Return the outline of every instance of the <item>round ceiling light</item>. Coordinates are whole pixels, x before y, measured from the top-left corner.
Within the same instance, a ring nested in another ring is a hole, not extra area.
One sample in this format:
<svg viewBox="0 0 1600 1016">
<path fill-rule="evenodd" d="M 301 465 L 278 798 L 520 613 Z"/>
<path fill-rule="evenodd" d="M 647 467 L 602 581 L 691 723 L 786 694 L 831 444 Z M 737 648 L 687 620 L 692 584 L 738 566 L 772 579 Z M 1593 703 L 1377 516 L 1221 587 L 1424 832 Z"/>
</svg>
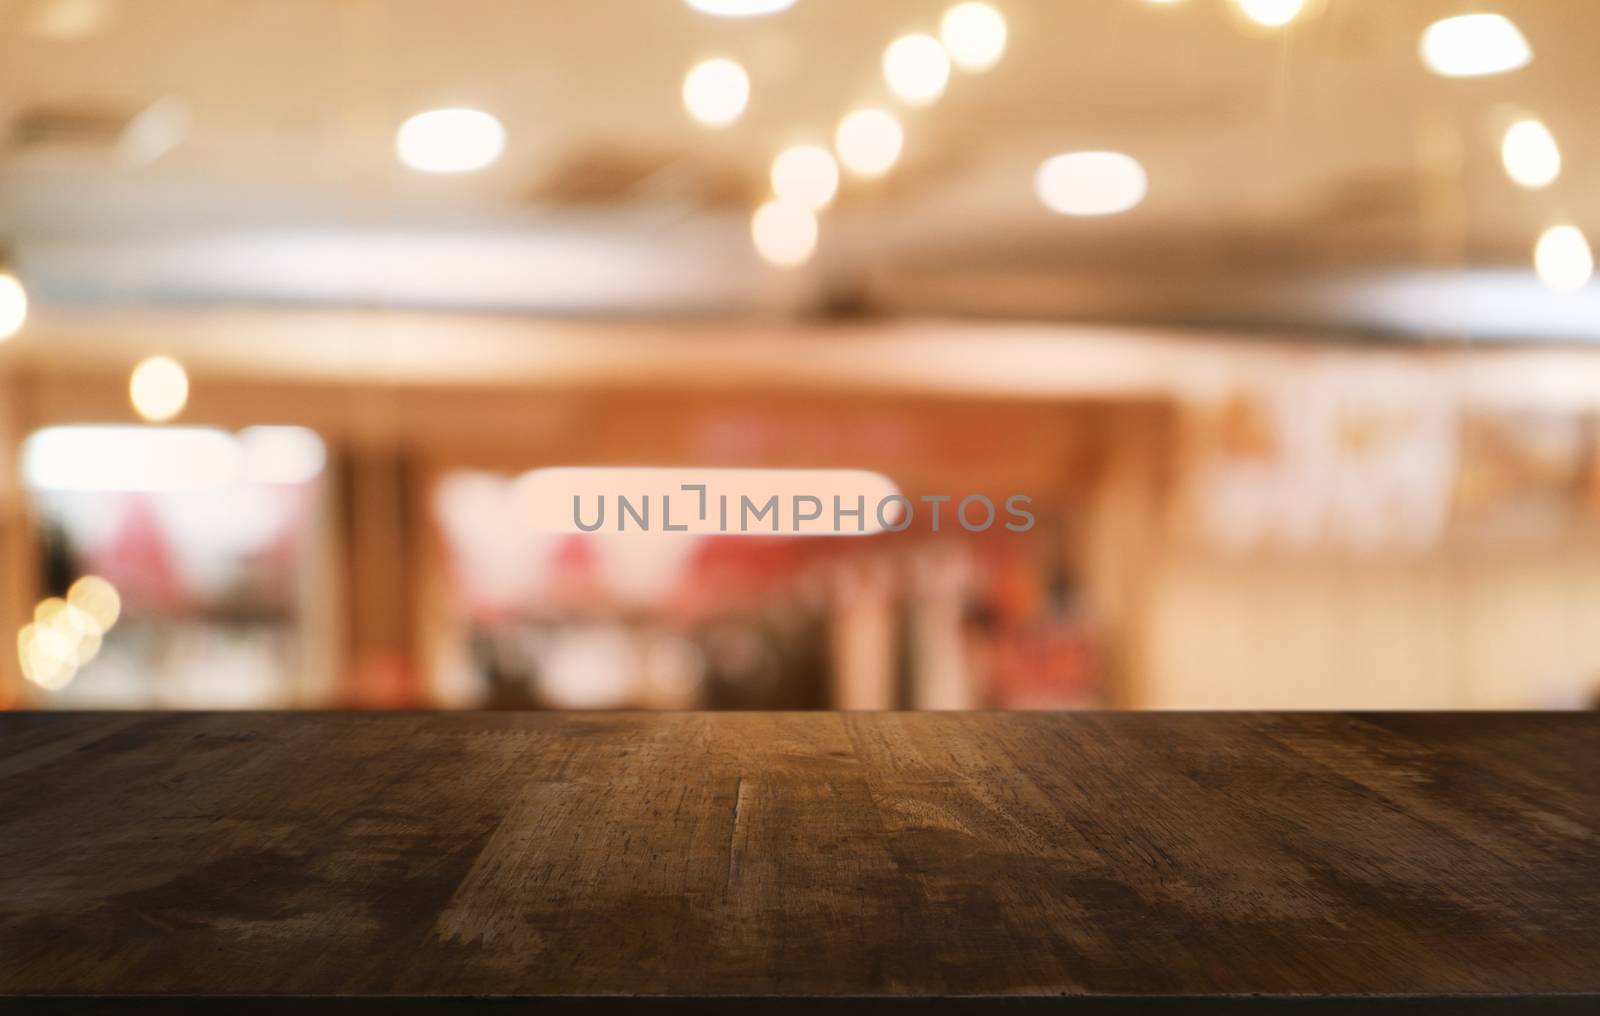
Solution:
<svg viewBox="0 0 1600 1016">
<path fill-rule="evenodd" d="M 1280 27 L 1289 23 L 1300 14 L 1304 6 L 1304 0 L 1237 0 L 1239 8 L 1246 17 L 1257 24 L 1267 27 Z"/>
<path fill-rule="evenodd" d="M 1107 151 L 1084 151 L 1053 156 L 1041 164 L 1035 175 L 1035 189 L 1040 200 L 1050 209 L 1061 214 L 1080 216 L 1108 215 L 1126 211 L 1138 205 L 1146 195 L 1148 183 L 1146 174 L 1139 162 L 1125 154 Z"/>
<path fill-rule="evenodd" d="M 1524 66 L 1532 60 L 1532 52 L 1525 38 L 1510 20 L 1500 14 L 1469 14 L 1438 20 L 1425 29 L 1420 42 L 1420 56 L 1426 66 L 1439 75 L 1449 77 L 1483 76 L 1508 72 Z"/>
<path fill-rule="evenodd" d="M 403 123 L 396 135 L 396 152 L 402 163 L 415 170 L 428 173 L 460 173 L 482 169 L 496 162 L 504 150 L 506 135 L 500 121 L 488 113 L 473 109 L 452 108 L 434 110 L 414 115 Z"/>
<path fill-rule="evenodd" d="M 130 400 L 137 413 L 147 421 L 159 423 L 174 419 L 185 407 L 189 391 L 189 383 L 185 369 L 174 359 L 164 356 L 155 356 L 140 362 L 132 372 L 129 385 Z"/>
</svg>

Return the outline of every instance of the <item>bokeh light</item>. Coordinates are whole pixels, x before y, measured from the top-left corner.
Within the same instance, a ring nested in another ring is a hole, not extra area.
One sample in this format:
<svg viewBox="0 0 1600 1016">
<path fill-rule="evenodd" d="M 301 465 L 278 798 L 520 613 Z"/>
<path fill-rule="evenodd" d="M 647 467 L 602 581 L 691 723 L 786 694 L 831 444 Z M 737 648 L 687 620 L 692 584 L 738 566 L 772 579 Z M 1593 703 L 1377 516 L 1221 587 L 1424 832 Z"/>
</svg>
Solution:
<svg viewBox="0 0 1600 1016">
<path fill-rule="evenodd" d="M 1501 148 L 1503 165 L 1509 177 L 1520 186 L 1530 189 L 1540 189 L 1549 185 L 1559 176 L 1561 165 L 1560 149 L 1549 131 L 1539 120 L 1525 119 L 1512 124 L 1505 133 Z"/>
<path fill-rule="evenodd" d="M 885 110 L 873 108 L 855 110 L 840 121 L 835 134 L 835 149 L 840 160 L 848 170 L 859 176 L 870 178 L 882 176 L 897 162 L 903 147 L 903 130 L 897 118 Z"/>
<path fill-rule="evenodd" d="M 1042 202 L 1053 211 L 1066 215 L 1087 216 L 1115 214 L 1136 207 L 1147 193 L 1147 176 L 1141 164 L 1126 154 L 1106 151 L 1087 151 L 1056 155 L 1042 163 L 1035 176 L 1036 193 Z"/>
<path fill-rule="evenodd" d="M 1543 232 L 1537 242 L 1535 253 L 1535 266 L 1537 273 L 1546 286 L 1560 292 L 1574 292 L 1584 287 L 1593 275 L 1593 254 L 1584 235 L 1576 226 L 1563 224 L 1551 227 Z"/>
<path fill-rule="evenodd" d="M 65 686 L 76 673 L 75 648 L 56 630 L 30 622 L 19 631 L 17 642 L 19 662 L 25 679 L 47 690 L 54 691 Z"/>
<path fill-rule="evenodd" d="M 483 111 L 459 108 L 431 110 L 415 115 L 403 123 L 396 136 L 396 152 L 402 163 L 415 170 L 428 173 L 459 173 L 482 169 L 496 162 L 504 150 L 506 134 L 498 119 Z"/>
<path fill-rule="evenodd" d="M 757 209 L 752 219 L 751 232 L 756 249 L 762 258 L 772 265 L 782 268 L 796 268 L 809 261 L 817 247 L 818 227 L 816 218 L 811 210 L 803 205 L 781 200 L 771 200 Z"/>
<path fill-rule="evenodd" d="M 1420 41 L 1420 55 L 1425 65 L 1437 74 L 1449 77 L 1481 76 L 1503 73 L 1521 68 L 1532 60 L 1532 52 L 1525 38 L 1512 22 L 1502 15 L 1485 13 L 1456 16 L 1435 22 L 1426 28 Z"/>
<path fill-rule="evenodd" d="M 970 0 L 948 8 L 941 21 L 940 32 L 943 43 L 955 65 L 966 71 L 982 71 L 993 67 L 1003 55 L 1007 40 L 1007 24 L 1002 14 L 990 4 Z"/>
<path fill-rule="evenodd" d="M 168 356 L 155 356 L 141 362 L 133 369 L 129 385 L 130 399 L 135 410 L 141 417 L 150 422 L 166 422 L 180 414 L 187 403 L 189 384 L 187 375 L 182 365 Z"/>
<path fill-rule="evenodd" d="M 695 10 L 715 16 L 730 17 L 744 17 L 764 15 L 781 12 L 794 5 L 795 0 L 686 0 L 687 4 Z"/>
<path fill-rule="evenodd" d="M 1304 8 L 1304 0 L 1236 0 L 1241 11 L 1249 19 L 1257 24 L 1268 27 L 1280 27 L 1294 20 Z"/>
<path fill-rule="evenodd" d="M 93 620 L 102 631 L 109 630 L 117 621 L 121 612 L 121 602 L 119 594 L 112 584 L 100 576 L 88 575 L 80 578 L 69 587 L 66 601 Z"/>
<path fill-rule="evenodd" d="M 804 144 L 786 149 L 776 157 L 771 168 L 770 179 L 773 192 L 782 201 L 799 205 L 814 211 L 826 206 L 836 194 L 839 183 L 838 165 L 829 151 L 819 145 Z"/>
<path fill-rule="evenodd" d="M 13 337 L 21 328 L 26 319 L 28 311 L 28 301 L 26 293 L 19 280 L 12 273 L 0 271 L 0 342 Z"/>
<path fill-rule="evenodd" d="M 741 116 L 747 106 L 750 93 L 749 77 L 741 65 L 731 59 L 715 58 L 698 63 L 686 74 L 682 88 L 682 97 L 686 109 L 697 122 L 708 126 L 719 127 L 733 123 Z"/>
<path fill-rule="evenodd" d="M 931 36 L 924 34 L 912 34 L 895 39 L 886 49 L 883 59 L 883 73 L 888 87 L 898 98 L 914 106 L 923 106 L 935 102 L 944 91 L 950 74 L 950 60 L 942 44 Z"/>
</svg>

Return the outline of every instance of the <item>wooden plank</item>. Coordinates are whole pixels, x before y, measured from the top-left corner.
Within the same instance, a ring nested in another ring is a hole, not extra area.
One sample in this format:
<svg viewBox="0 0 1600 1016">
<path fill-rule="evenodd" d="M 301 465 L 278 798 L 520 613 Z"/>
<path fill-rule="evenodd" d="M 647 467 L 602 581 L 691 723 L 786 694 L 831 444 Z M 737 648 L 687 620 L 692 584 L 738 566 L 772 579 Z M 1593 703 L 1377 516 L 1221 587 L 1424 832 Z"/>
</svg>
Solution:
<svg viewBox="0 0 1600 1016">
<path fill-rule="evenodd" d="M 38 995 L 373 998 L 499 996 L 605 1000 L 621 997 L 839 999 L 847 1012 L 901 1000 L 958 999 L 960 1007 L 1074 1004 L 1073 1012 L 1160 1011 L 1174 999 L 1296 1006 L 1315 998 L 1403 1006 L 1433 999 L 1464 1013 L 1488 1000 L 1557 1013 L 1595 1007 L 1600 977 L 1600 718 L 1590 714 L 1399 715 L 1273 714 L 324 714 L 0 714 L 0 994 L 35 1005 Z"/>
</svg>

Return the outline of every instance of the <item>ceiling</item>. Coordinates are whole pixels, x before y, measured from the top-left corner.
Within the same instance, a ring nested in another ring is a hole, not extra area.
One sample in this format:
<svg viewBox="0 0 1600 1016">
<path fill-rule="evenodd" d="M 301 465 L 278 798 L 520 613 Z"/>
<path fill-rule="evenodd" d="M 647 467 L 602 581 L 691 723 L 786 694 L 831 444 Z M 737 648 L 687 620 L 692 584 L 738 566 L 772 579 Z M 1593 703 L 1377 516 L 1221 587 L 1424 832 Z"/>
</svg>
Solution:
<svg viewBox="0 0 1600 1016">
<path fill-rule="evenodd" d="M 54 309 L 215 305 L 401 306 L 554 315 L 940 314 L 1506 338 L 1600 338 L 1600 297 L 1544 293 L 1526 267 L 1539 230 L 1564 219 L 1600 236 L 1600 68 L 1600 5 L 1586 0 L 1322 0 L 1285 31 L 1249 26 L 1229 0 L 995 0 L 1010 22 L 1010 44 L 999 66 L 982 75 L 956 74 L 942 101 L 923 111 L 893 106 L 878 73 L 882 48 L 899 33 L 936 28 L 942 0 L 801 0 L 783 14 L 743 19 L 710 18 L 672 0 L 0 0 L 0 230 L 38 303 Z M 827 142 L 838 116 L 863 103 L 891 105 L 907 124 L 905 157 L 884 181 L 847 184 L 823 217 L 819 255 L 799 272 L 769 269 L 751 251 L 747 218 L 764 196 L 771 156 L 794 141 Z M 1151 178 L 1148 200 L 1126 215 L 1080 220 L 1049 214 L 1033 195 L 1032 173 L 1046 155 L 1076 149 L 1114 149 L 1137 157 Z M 407 171 L 394 160 L 393 131 L 411 112 L 458 104 L 493 111 L 508 128 L 505 158 L 482 173 L 433 177 Z M 1436 17 L 1491 8 L 1512 18 L 1533 46 L 1534 62 L 1513 74 L 1451 81 L 1428 74 L 1416 57 L 1419 34 Z M 751 107 L 735 126 L 708 131 L 684 114 L 678 84 L 690 64 L 714 54 L 739 59 L 752 75 Z M 1539 115 L 1561 143 L 1566 171 L 1547 191 L 1517 190 L 1499 167 L 1498 134 L 1519 110 Z M 129 117 L 168 96 L 182 100 L 191 124 L 181 143 L 148 164 L 129 165 L 115 143 Z M 72 39 L 41 37 L 36 26 L 63 2 L 103 15 L 93 31 Z"/>
</svg>

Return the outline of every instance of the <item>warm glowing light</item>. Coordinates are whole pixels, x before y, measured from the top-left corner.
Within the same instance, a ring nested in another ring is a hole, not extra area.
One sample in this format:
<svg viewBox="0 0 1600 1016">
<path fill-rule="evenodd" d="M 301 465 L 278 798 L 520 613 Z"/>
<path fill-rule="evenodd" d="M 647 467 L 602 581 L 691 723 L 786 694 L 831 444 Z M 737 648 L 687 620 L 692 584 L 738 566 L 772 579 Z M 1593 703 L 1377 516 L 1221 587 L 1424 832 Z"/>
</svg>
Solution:
<svg viewBox="0 0 1600 1016">
<path fill-rule="evenodd" d="M 1592 277 L 1594 264 L 1591 250 L 1584 235 L 1577 227 L 1570 225 L 1558 225 L 1545 230 L 1538 239 L 1535 251 L 1535 266 L 1537 273 L 1546 286 L 1559 292 L 1574 292 L 1584 287 Z"/>
<path fill-rule="evenodd" d="M 742 66 L 733 60 L 718 58 L 704 61 L 694 66 L 685 77 L 682 88 L 682 96 L 685 107 L 695 120 L 708 126 L 724 126 L 737 120 L 746 108 L 750 92 L 749 78 Z"/>
<path fill-rule="evenodd" d="M 166 422 L 176 417 L 186 405 L 189 389 L 187 374 L 178 362 L 166 356 L 155 356 L 140 362 L 133 370 L 129 385 L 130 398 L 134 408 L 141 417 L 151 422 Z"/>
<path fill-rule="evenodd" d="M 76 671 L 75 648 L 55 630 L 30 623 L 19 631 L 17 641 L 19 660 L 23 674 L 30 681 L 50 691 L 58 690 L 70 682 Z"/>
<path fill-rule="evenodd" d="M 950 59 L 939 41 L 926 34 L 914 34 L 898 38 L 889 45 L 883 56 L 883 71 L 886 82 L 893 93 L 907 103 L 919 106 L 930 104 L 938 99 L 945 89 L 950 72 Z"/>
<path fill-rule="evenodd" d="M 770 175 L 773 192 L 782 201 L 799 205 L 814 211 L 826 206 L 837 192 L 839 181 L 838 164 L 826 149 L 816 145 L 798 145 L 782 151 L 773 162 Z"/>
<path fill-rule="evenodd" d="M 1240 9 L 1252 22 L 1269 27 L 1279 27 L 1287 24 L 1300 14 L 1304 6 L 1304 0 L 1236 0 Z"/>
<path fill-rule="evenodd" d="M 993 67 L 1003 54 L 1007 40 L 1007 27 L 1004 17 L 992 5 L 972 0 L 955 5 L 946 11 L 940 23 L 940 35 L 952 61 L 964 71 L 982 71 Z"/>
<path fill-rule="evenodd" d="M 1503 165 L 1510 178 L 1520 186 L 1530 189 L 1539 189 L 1547 186 L 1558 177 L 1561 167 L 1561 157 L 1559 147 L 1548 129 L 1538 120 L 1526 119 L 1512 124 L 1505 133 L 1501 148 Z"/>
<path fill-rule="evenodd" d="M 478 110 L 453 108 L 435 110 L 418 114 L 406 120 L 396 135 L 396 154 L 407 167 L 426 173 L 456 173 L 478 170 L 493 164 L 502 154 L 506 138 L 504 128 L 494 116 Z"/>
<path fill-rule="evenodd" d="M 783 11 L 794 5 L 795 0 L 686 0 L 689 6 L 703 13 L 727 17 L 740 17 L 764 15 Z"/>
<path fill-rule="evenodd" d="M 1141 202 L 1147 191 L 1147 174 L 1136 160 L 1121 153 L 1102 151 L 1088 151 L 1058 155 L 1046 160 L 1035 173 L 1036 194 L 1048 208 L 1062 214 L 1084 216 L 1113 214 L 1129 210 Z"/>
<path fill-rule="evenodd" d="M 1433 23 L 1423 32 L 1419 52 L 1425 65 L 1438 74 L 1449 77 L 1481 76 L 1508 72 L 1524 66 L 1532 60 L 1532 52 L 1525 38 L 1510 20 L 1500 14 L 1472 14 L 1447 18 Z"/>
<path fill-rule="evenodd" d="M 238 433 L 237 443 L 242 456 L 242 479 L 247 483 L 292 485 L 308 483 L 321 474 L 326 464 L 326 447 L 316 433 L 306 428 L 290 426 L 252 426 Z"/>
<path fill-rule="evenodd" d="M 80 578 L 69 588 L 66 601 L 91 619 L 103 631 L 109 630 L 119 618 L 121 609 L 120 597 L 113 585 L 99 576 L 89 575 Z"/>
<path fill-rule="evenodd" d="M 868 108 L 851 112 L 840 121 L 835 134 L 835 148 L 841 161 L 852 173 L 869 178 L 881 176 L 896 163 L 903 147 L 903 131 L 898 119 L 888 112 L 880 109 Z"/>
<path fill-rule="evenodd" d="M 755 247 L 762 258 L 777 267 L 792 268 L 802 265 L 811 259 L 817 245 L 818 233 L 817 221 L 812 211 L 803 205 L 783 200 L 773 200 L 763 204 L 753 215 L 751 229 Z"/>
<path fill-rule="evenodd" d="M 74 667 L 81 667 L 90 661 L 99 651 L 102 640 L 102 628 L 86 613 L 60 598 L 52 597 L 40 603 L 35 609 L 34 624 L 37 629 L 47 629 L 57 634 L 69 648 Z"/>
<path fill-rule="evenodd" d="M 23 443 L 22 474 L 29 489 L 44 491 L 155 491 L 216 489 L 236 482 L 241 472 L 241 446 L 231 435 L 213 428 L 82 425 L 47 427 L 31 434 Z"/>
<path fill-rule="evenodd" d="M 0 271 L 0 342 L 13 337 L 21 328 L 26 318 L 28 310 L 28 301 L 26 293 L 19 280 L 9 272 Z"/>
</svg>

